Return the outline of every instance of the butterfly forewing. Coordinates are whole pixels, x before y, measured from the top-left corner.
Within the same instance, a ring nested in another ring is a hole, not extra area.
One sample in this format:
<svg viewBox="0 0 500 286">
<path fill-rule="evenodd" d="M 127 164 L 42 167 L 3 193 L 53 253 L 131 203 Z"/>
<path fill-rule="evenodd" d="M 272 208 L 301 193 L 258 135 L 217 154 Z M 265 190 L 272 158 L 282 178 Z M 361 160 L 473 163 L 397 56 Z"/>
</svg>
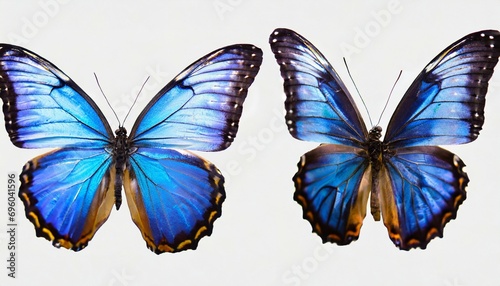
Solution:
<svg viewBox="0 0 500 286">
<path fill-rule="evenodd" d="M 428 145 L 443 145 L 467 143 L 476 139 L 483 124 L 485 99 L 488 87 L 488 82 L 492 75 L 500 54 L 500 31 L 488 30 L 470 34 L 452 44 L 432 60 L 417 77 L 403 97 L 389 123 L 384 141 L 392 148 Z"/>
<path fill-rule="evenodd" d="M 307 40 L 293 31 L 285 29 L 276 29 L 270 36 L 269 43 L 279 65 L 284 82 L 284 89 L 287 96 L 285 103 L 286 112 L 286 121 L 291 135 L 298 139 L 317 142 L 349 145 L 358 147 L 362 146 L 367 134 L 366 128 L 350 94 L 338 75 L 319 51 Z"/>
<path fill-rule="evenodd" d="M 16 146 L 26 148 L 49 148 L 74 146 L 80 148 L 93 148 L 108 145 L 113 135 L 108 123 L 95 103 L 74 82 L 55 66 L 43 58 L 34 53 L 19 47 L 6 44 L 0 44 L 0 96 L 3 102 L 3 111 L 6 124 L 6 128 L 11 140 Z"/>
<path fill-rule="evenodd" d="M 255 46 L 242 44 L 230 46 L 217 50 L 203 57 L 184 70 L 177 77 L 158 93 L 140 115 L 131 132 L 130 138 L 135 146 L 189 149 L 203 151 L 217 151 L 227 148 L 236 136 L 242 111 L 242 107 L 249 88 L 258 72 L 262 61 L 262 51 Z M 184 136 L 171 136 L 174 134 L 181 134 Z"/>
</svg>

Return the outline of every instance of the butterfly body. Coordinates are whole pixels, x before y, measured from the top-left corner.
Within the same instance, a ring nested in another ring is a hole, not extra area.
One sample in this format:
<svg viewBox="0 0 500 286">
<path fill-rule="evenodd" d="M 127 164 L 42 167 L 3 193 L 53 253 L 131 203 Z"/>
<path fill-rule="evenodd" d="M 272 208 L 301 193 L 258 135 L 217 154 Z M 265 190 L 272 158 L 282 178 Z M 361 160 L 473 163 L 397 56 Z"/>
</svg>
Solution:
<svg viewBox="0 0 500 286">
<path fill-rule="evenodd" d="M 191 64 L 160 91 L 143 110 L 128 133 L 122 125 L 113 133 L 109 123 L 93 100 L 74 82 L 57 67 L 40 56 L 21 47 L 0 43 L 0 90 L 6 129 L 13 144 L 22 148 L 58 148 L 27 162 L 20 175 L 21 184 L 19 195 L 24 204 L 27 218 L 34 224 L 37 236 L 46 238 L 55 245 L 78 251 L 84 248 L 109 216 L 113 205 L 120 209 L 123 188 L 132 219 L 141 232 L 147 246 L 155 253 L 174 252 L 196 248 L 200 239 L 211 234 L 214 222 L 221 214 L 221 206 L 225 198 L 224 178 L 215 165 L 187 150 L 218 151 L 228 148 L 236 135 L 243 102 L 262 62 L 262 51 L 255 46 L 243 44 L 224 47 L 210 53 Z"/>
<path fill-rule="evenodd" d="M 473 141 L 478 137 L 484 121 L 484 107 L 488 84 L 500 55 L 500 32 L 492 30 L 479 31 L 466 36 L 453 43 L 434 58 L 417 77 L 404 95 L 391 118 L 382 141 L 382 128 L 377 126 L 368 131 L 352 98 L 339 76 L 327 60 L 315 46 L 302 36 L 288 29 L 276 29 L 271 35 L 269 41 L 284 80 L 286 121 L 290 134 L 298 139 L 323 143 L 319 146 L 303 155 L 298 165 L 299 169 L 293 178 L 295 185 L 294 199 L 302 206 L 304 217 L 323 241 L 345 245 L 357 239 L 366 213 L 366 208 L 369 196 L 372 216 L 376 220 L 382 220 L 393 243 L 403 251 L 418 247 L 423 248 L 436 236 L 442 237 L 444 226 L 455 217 L 459 206 L 466 198 L 465 188 L 470 180 L 463 169 L 465 165 L 458 156 L 436 145 L 464 144 Z"/>
<path fill-rule="evenodd" d="M 128 145 L 130 145 L 128 141 L 127 132 L 124 127 L 119 127 L 115 132 L 115 137 L 113 143 L 111 154 L 113 159 L 112 163 L 116 172 L 114 185 L 114 189 L 115 205 L 117 210 L 120 208 L 122 201 L 121 193 L 123 184 L 123 176 L 126 169 L 130 167 L 130 162 L 129 164 L 128 159 L 137 149 Z"/>
<path fill-rule="evenodd" d="M 382 129 L 380 126 L 374 126 L 369 132 L 367 144 L 368 156 L 369 156 L 368 160 L 371 167 L 372 177 L 372 185 L 370 197 L 370 205 L 371 213 L 375 221 L 380 221 L 380 202 L 378 201 L 379 187 L 379 181 L 378 177 L 383 163 L 384 157 L 389 156 L 389 154 L 382 141 L 380 141 Z"/>
</svg>

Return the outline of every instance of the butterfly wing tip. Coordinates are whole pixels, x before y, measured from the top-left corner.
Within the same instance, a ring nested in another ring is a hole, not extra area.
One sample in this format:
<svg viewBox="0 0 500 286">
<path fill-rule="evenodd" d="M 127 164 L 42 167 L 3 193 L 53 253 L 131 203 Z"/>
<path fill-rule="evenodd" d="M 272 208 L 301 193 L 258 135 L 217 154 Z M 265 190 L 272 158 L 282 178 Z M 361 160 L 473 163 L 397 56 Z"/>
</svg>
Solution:
<svg viewBox="0 0 500 286">
<path fill-rule="evenodd" d="M 280 34 L 288 34 L 292 33 L 292 30 L 285 28 L 275 28 L 271 35 L 274 36 L 276 36 Z"/>
</svg>

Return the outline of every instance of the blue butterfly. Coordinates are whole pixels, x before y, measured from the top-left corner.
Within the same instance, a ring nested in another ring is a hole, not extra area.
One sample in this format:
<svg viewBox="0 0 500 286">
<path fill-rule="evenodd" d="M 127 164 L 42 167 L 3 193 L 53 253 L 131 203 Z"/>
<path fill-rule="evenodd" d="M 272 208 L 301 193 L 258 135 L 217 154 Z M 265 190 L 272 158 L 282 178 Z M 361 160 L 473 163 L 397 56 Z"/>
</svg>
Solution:
<svg viewBox="0 0 500 286">
<path fill-rule="evenodd" d="M 378 222 L 381 213 L 390 238 L 396 246 L 403 250 L 419 247 L 425 249 L 430 240 L 437 236 L 442 237 L 445 224 L 456 217 L 458 207 L 466 198 L 465 188 L 470 180 L 463 169 L 465 165 L 458 156 L 435 145 L 460 144 L 475 141 L 484 122 L 484 106 L 488 83 L 500 54 L 500 32 L 491 30 L 472 33 L 453 43 L 431 61 L 417 77 L 403 97 L 390 121 L 383 141 L 380 140 L 382 130 L 378 125 L 368 131 L 352 98 L 339 76 L 318 49 L 302 36 L 288 29 L 276 29 L 271 35 L 269 41 L 284 80 L 286 121 L 290 134 L 297 139 L 325 143 L 303 155 L 298 165 L 299 169 L 293 179 L 296 188 L 294 199 L 303 207 L 303 215 L 323 241 L 346 245 L 357 239 L 365 216 L 368 197 L 373 218 Z"/>
<path fill-rule="evenodd" d="M 25 165 L 20 176 L 21 183 L 19 195 L 24 204 L 27 218 L 34 224 L 37 236 L 44 237 L 55 245 L 78 251 L 85 247 L 110 214 L 113 204 L 119 209 L 121 202 L 121 190 L 123 185 L 133 221 L 138 226 L 148 247 L 157 254 L 196 248 L 200 239 L 211 234 L 214 222 L 221 214 L 221 206 L 225 198 L 224 177 L 213 164 L 186 150 L 215 151 L 226 149 L 232 142 L 236 134 L 244 100 L 262 62 L 262 50 L 252 45 L 233 45 L 216 50 L 199 59 L 179 74 L 157 94 L 140 114 L 128 136 L 125 128 L 121 126 L 113 133 L 105 117 L 91 98 L 74 82 L 53 64 L 25 48 L 0 43 L 0 92 L 7 131 L 13 144 L 22 148 L 60 148 L 35 158 Z"/>
</svg>

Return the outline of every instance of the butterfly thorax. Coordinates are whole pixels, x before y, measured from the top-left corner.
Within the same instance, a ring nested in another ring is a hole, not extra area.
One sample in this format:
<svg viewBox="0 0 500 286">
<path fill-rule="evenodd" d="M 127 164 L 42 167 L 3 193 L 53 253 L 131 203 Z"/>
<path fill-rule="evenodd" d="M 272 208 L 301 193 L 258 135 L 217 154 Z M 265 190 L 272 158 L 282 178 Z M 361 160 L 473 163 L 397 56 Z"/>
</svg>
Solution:
<svg viewBox="0 0 500 286">
<path fill-rule="evenodd" d="M 374 126 L 369 132 L 367 145 L 368 153 L 369 151 L 370 163 L 372 164 L 372 168 L 376 167 L 376 166 L 373 165 L 378 165 L 375 163 L 381 160 L 381 159 L 383 148 L 383 143 L 384 142 L 380 141 L 382 128 L 379 126 Z M 380 167 L 380 165 L 377 166 L 377 167 Z M 381 169 L 377 169 L 377 171 L 379 170 Z"/>
<path fill-rule="evenodd" d="M 384 154 L 384 143 L 380 140 L 381 136 L 382 128 L 379 126 L 375 126 L 369 131 L 368 140 L 368 144 L 369 162 L 371 167 L 372 183 L 372 187 L 370 197 L 370 205 L 371 213 L 375 221 L 380 221 L 380 213 L 379 190 L 379 174 L 383 163 L 382 161 L 382 157 Z"/>
<path fill-rule="evenodd" d="M 121 191 L 123 183 L 123 176 L 124 172 L 127 167 L 128 163 L 128 158 L 131 152 L 128 142 L 127 131 L 124 127 L 119 127 L 115 132 L 116 137 L 114 138 L 112 154 L 113 160 L 113 164 L 115 168 L 116 172 L 115 180 L 114 184 L 115 204 L 117 211 L 120 207 L 122 202 Z"/>
</svg>

